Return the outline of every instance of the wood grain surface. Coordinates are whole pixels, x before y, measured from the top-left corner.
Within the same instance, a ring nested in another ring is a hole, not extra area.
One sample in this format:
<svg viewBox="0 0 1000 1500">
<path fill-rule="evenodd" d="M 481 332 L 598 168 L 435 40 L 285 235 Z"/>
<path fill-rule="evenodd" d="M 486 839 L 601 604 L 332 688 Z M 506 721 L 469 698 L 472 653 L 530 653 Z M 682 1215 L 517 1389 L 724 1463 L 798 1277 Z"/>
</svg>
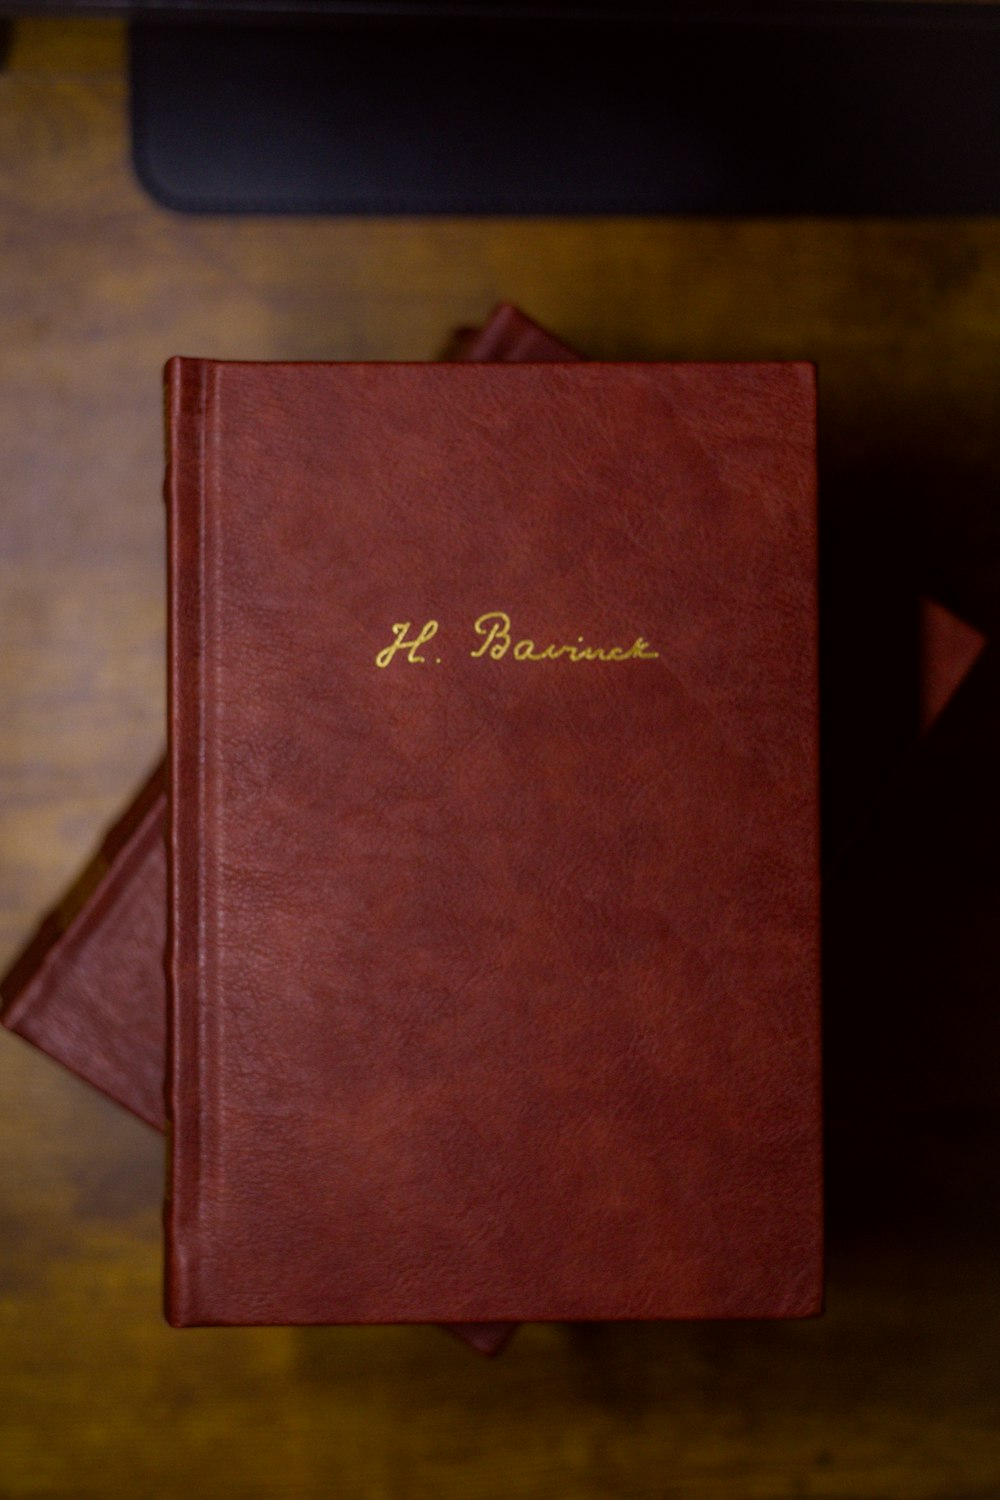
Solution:
<svg viewBox="0 0 1000 1500">
<path fill-rule="evenodd" d="M 432 358 L 456 324 L 480 322 L 499 298 L 511 298 L 589 356 L 609 358 L 816 358 L 820 367 L 823 448 L 827 842 L 842 853 L 831 870 L 828 927 L 830 1242 L 828 1315 L 802 1324 L 530 1327 L 497 1362 L 480 1360 L 434 1329 L 169 1331 L 160 1317 L 161 1139 L 12 1036 L 0 1034 L 0 1497 L 270 1496 L 440 1500 L 862 1497 L 871 1500 L 986 1500 L 1000 1494 L 997 1078 L 1000 813 L 996 788 L 999 684 L 990 651 L 932 740 L 908 756 L 909 599 L 925 583 L 987 629 L 994 625 L 999 579 L 1000 222 L 980 221 L 359 220 L 179 218 L 147 201 L 129 171 L 122 31 L 115 22 L 18 21 L 0 88 L 0 960 L 11 955 L 161 749 L 164 680 L 160 366 L 174 352 L 239 358 Z"/>
</svg>

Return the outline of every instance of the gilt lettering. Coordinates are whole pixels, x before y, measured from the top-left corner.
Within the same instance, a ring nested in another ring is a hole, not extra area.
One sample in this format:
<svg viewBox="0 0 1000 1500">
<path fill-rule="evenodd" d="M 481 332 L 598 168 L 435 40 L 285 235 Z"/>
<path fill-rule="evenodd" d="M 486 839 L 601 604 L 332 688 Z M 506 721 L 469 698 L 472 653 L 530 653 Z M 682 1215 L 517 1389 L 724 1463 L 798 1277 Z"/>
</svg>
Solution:
<svg viewBox="0 0 1000 1500">
<path fill-rule="evenodd" d="M 539 649 L 533 640 L 526 638 L 513 643 L 510 616 L 502 611 L 492 611 L 482 615 L 475 621 L 474 630 L 483 641 L 469 653 L 474 658 L 489 657 L 494 660 L 501 660 L 509 651 L 515 660 L 537 662 L 565 658 L 572 662 L 593 661 L 614 662 L 640 659 L 645 660 L 658 659 L 659 655 L 642 636 L 637 637 L 630 646 L 600 647 L 585 645 L 583 636 L 578 636 L 576 644 L 551 644 Z"/>
<path fill-rule="evenodd" d="M 540 662 L 562 660 L 573 662 L 619 662 L 659 659 L 659 654 L 644 637 L 638 635 L 630 645 L 591 646 L 581 634 L 574 643 L 553 643 L 539 647 L 532 638 L 513 639 L 511 617 L 506 612 L 497 610 L 482 614 L 474 623 L 473 629 L 480 642 L 469 653 L 473 659 L 489 658 L 498 662 L 508 656 L 518 662 Z M 439 621 L 429 619 L 413 636 L 411 621 L 394 624 L 391 629 L 394 640 L 375 655 L 375 664 L 380 669 L 387 668 L 399 652 L 407 664 L 422 664 L 428 659 L 420 652 L 438 633 Z M 434 657 L 435 662 L 441 664 L 441 657 Z"/>
<path fill-rule="evenodd" d="M 430 619 L 413 639 L 406 638 L 411 626 L 410 622 L 394 624 L 392 630 L 395 640 L 376 655 L 375 661 L 378 668 L 387 668 L 398 651 L 405 652 L 405 659 L 412 664 L 424 663 L 425 658 L 418 654 L 419 648 L 426 645 L 438 631 L 438 622 Z"/>
</svg>

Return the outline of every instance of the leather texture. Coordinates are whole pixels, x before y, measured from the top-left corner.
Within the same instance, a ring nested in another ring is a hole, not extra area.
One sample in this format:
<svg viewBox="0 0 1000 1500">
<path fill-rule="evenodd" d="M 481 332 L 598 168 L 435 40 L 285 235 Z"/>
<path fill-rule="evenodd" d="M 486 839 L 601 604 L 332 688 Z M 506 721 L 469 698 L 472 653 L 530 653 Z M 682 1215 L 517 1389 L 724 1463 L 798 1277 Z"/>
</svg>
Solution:
<svg viewBox="0 0 1000 1500">
<path fill-rule="evenodd" d="M 169 365 L 171 1190 L 168 1212 L 168 1315 L 175 1325 L 804 1316 L 822 1305 L 820 1114 L 814 371 L 810 365 L 250 365 L 178 359 Z"/>
</svg>

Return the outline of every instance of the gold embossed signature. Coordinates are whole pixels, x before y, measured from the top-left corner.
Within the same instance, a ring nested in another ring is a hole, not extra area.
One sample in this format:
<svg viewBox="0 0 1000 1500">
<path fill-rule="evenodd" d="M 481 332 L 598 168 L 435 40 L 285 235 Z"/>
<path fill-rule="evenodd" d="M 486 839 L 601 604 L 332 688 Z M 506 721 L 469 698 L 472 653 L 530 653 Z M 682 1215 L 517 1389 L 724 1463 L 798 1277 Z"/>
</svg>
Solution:
<svg viewBox="0 0 1000 1500">
<path fill-rule="evenodd" d="M 412 664 L 424 663 L 425 658 L 419 654 L 419 648 L 427 644 L 437 633 L 439 626 L 437 621 L 430 619 L 412 640 L 406 638 L 411 628 L 410 621 L 392 625 L 393 642 L 378 653 L 375 659 L 377 667 L 386 669 L 397 652 L 403 652 L 406 660 Z"/>
<path fill-rule="evenodd" d="M 473 658 L 487 658 L 498 661 L 508 656 L 519 662 L 539 662 L 563 659 L 572 662 L 617 662 L 658 659 L 659 655 L 641 635 L 628 646 L 594 646 L 586 644 L 583 635 L 574 643 L 552 643 L 540 647 L 530 638 L 513 639 L 511 618 L 505 611 L 495 610 L 483 614 L 474 623 L 473 630 L 480 641 L 468 653 Z M 422 664 L 428 659 L 420 652 L 438 633 L 439 621 L 429 620 L 413 635 L 411 621 L 392 625 L 393 642 L 376 653 L 375 662 L 377 667 L 385 669 L 399 653 L 408 664 Z"/>
</svg>

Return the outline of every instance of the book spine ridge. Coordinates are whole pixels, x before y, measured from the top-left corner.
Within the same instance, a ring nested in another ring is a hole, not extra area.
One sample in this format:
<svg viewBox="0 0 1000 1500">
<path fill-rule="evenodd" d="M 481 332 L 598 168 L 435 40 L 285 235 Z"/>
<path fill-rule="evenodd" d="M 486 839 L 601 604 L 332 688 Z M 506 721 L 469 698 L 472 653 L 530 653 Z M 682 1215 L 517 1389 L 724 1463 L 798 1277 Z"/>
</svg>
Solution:
<svg viewBox="0 0 1000 1500">
<path fill-rule="evenodd" d="M 174 360 L 167 366 L 169 425 L 166 495 L 168 504 L 169 636 L 168 715 L 169 728 L 168 899 L 167 973 L 168 999 L 166 1110 L 168 1143 L 165 1224 L 167 1246 L 165 1300 L 167 1320 L 179 1327 L 194 1321 L 195 1277 L 186 1249 L 188 1224 L 198 1217 L 201 1194 L 201 1147 L 200 1104 L 204 1098 L 204 1049 L 194 1044 L 204 999 L 203 870 L 204 775 L 202 721 L 205 588 L 205 484 L 210 395 L 209 363 L 201 360 Z M 179 1199 L 174 1190 L 174 1163 L 181 1153 L 185 1160 L 185 1198 Z"/>
</svg>

